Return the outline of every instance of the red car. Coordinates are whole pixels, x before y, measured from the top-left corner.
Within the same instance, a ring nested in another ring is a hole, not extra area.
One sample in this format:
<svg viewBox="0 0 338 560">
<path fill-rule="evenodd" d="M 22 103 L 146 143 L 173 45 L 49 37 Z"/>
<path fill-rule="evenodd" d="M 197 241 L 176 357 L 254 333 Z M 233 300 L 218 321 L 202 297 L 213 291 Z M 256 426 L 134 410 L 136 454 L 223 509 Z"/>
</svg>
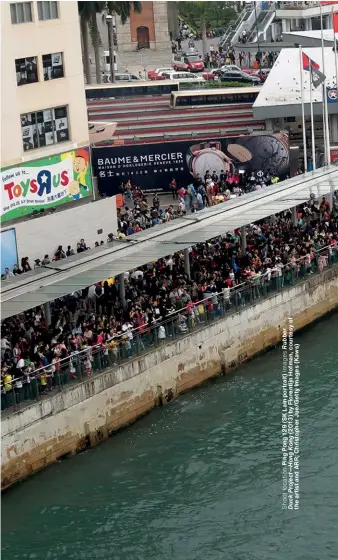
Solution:
<svg viewBox="0 0 338 560">
<path fill-rule="evenodd" d="M 252 75 L 256 73 L 257 71 L 256 69 L 252 68 L 242 68 L 241 70 L 247 74 Z"/>
<path fill-rule="evenodd" d="M 172 64 L 174 69 L 178 71 L 186 71 L 195 72 L 204 71 L 205 67 L 204 68 L 204 63 L 202 57 L 203 56 L 196 52 L 188 52 L 186 53 L 182 52 L 178 52 L 173 55 L 173 59 Z"/>
<path fill-rule="evenodd" d="M 162 80 L 166 79 L 160 74 L 163 72 L 167 72 L 172 70 L 172 67 L 166 66 L 168 67 L 163 67 L 157 68 L 154 70 L 149 70 L 147 76 L 148 74 L 148 79 L 153 80 Z"/>
<path fill-rule="evenodd" d="M 254 70 L 256 71 L 252 74 L 255 76 L 258 76 L 264 84 L 270 72 L 270 69 L 261 69 L 259 70 Z"/>
<path fill-rule="evenodd" d="M 218 77 L 221 72 L 220 68 L 215 68 L 217 69 L 214 69 L 204 72 L 202 75 L 205 80 L 218 80 Z"/>
</svg>

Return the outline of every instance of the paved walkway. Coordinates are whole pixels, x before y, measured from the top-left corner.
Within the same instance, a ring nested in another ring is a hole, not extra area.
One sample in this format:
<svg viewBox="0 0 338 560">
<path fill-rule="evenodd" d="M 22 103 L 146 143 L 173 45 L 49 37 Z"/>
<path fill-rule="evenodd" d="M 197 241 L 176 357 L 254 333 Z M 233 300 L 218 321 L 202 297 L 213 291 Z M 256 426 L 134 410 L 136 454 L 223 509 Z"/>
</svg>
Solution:
<svg viewBox="0 0 338 560">
<path fill-rule="evenodd" d="M 172 62 L 172 50 L 164 51 L 141 50 L 143 51 L 127 52 L 123 53 L 117 52 L 117 59 L 118 71 L 123 72 L 127 69 L 128 71 L 137 75 L 141 72 L 143 76 L 149 70 L 159 67 L 168 66 L 170 67 Z M 218 45 L 220 39 L 218 38 L 208 39 L 208 46 L 212 45 Z M 202 41 L 195 41 L 195 46 L 197 51 L 202 54 Z M 107 38 L 102 37 L 103 50 L 108 50 Z M 188 50 L 188 41 L 182 41 L 182 50 Z M 92 63 L 92 68 L 93 84 L 95 81 L 95 67 Z M 94 55 L 92 50 L 91 53 L 91 58 L 94 62 Z"/>
</svg>

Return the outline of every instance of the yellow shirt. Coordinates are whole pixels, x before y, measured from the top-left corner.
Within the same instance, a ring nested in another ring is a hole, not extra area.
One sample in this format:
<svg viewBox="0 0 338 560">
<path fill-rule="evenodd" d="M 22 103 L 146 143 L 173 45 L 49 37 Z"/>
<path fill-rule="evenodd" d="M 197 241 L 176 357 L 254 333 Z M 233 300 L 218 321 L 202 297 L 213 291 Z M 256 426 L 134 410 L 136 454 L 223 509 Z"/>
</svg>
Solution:
<svg viewBox="0 0 338 560">
<path fill-rule="evenodd" d="M 12 376 L 10 374 L 6 374 L 4 377 L 4 386 L 6 391 L 8 391 L 12 390 L 12 386 L 11 382 L 12 380 Z"/>
<path fill-rule="evenodd" d="M 111 286 L 115 284 L 115 279 L 113 278 L 110 278 L 103 280 L 101 283 L 102 286 L 104 286 L 104 283 L 107 282 L 108 282 L 108 285 Z"/>
</svg>

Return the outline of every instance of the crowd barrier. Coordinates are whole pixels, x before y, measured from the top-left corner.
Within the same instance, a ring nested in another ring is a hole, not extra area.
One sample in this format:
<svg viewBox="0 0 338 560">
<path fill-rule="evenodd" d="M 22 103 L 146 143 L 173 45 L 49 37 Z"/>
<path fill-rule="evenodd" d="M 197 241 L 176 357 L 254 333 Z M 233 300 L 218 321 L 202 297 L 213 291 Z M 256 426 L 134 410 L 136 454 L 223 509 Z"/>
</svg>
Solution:
<svg viewBox="0 0 338 560">
<path fill-rule="evenodd" d="M 54 368 L 50 365 L 35 370 L 25 379 L 3 378 L 1 384 L 1 410 L 17 410 L 23 406 L 63 390 L 73 383 L 84 381 L 91 376 L 102 372 L 106 369 L 117 367 L 126 362 L 169 342 L 202 328 L 211 323 L 240 310 L 283 290 L 291 287 L 313 275 L 319 274 L 338 261 L 338 247 L 325 247 L 315 253 L 315 257 L 309 264 L 304 257 L 293 264 L 286 265 L 283 269 L 274 270 L 270 273 L 256 276 L 237 286 L 219 293 L 205 293 L 203 300 L 191 304 L 170 314 L 164 321 L 157 321 L 151 326 L 146 325 L 117 335 L 105 346 L 100 345 L 90 346 L 59 361 Z"/>
</svg>

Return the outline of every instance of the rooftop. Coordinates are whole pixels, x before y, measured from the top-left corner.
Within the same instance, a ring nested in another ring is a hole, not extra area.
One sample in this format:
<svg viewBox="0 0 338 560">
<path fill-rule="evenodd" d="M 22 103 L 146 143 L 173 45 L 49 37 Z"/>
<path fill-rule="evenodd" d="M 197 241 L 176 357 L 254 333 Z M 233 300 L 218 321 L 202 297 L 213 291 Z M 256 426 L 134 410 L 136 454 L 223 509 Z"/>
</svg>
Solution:
<svg viewBox="0 0 338 560">
<path fill-rule="evenodd" d="M 283 41 L 285 36 L 286 40 L 288 40 L 290 35 L 291 36 L 298 36 L 306 38 L 318 39 L 321 40 L 321 30 L 310 30 L 306 31 L 303 31 L 283 32 Z M 324 29 L 323 31 L 323 35 L 324 41 L 334 41 L 334 34 L 333 29 Z"/>
<path fill-rule="evenodd" d="M 262 87 L 253 107 L 255 118 L 273 118 L 293 116 L 301 116 L 301 94 L 300 53 L 299 49 L 293 48 L 282 50 Z M 322 72 L 325 65 L 325 74 L 327 78 L 327 87 L 336 87 L 335 55 L 331 47 L 324 48 L 324 66 L 322 59 L 322 49 L 318 47 L 313 48 L 304 48 L 303 52 L 319 65 Z M 305 111 L 306 114 L 310 115 L 310 75 L 308 71 L 303 71 L 303 80 Z M 312 88 L 312 96 L 314 104 L 314 114 L 322 114 L 322 87 L 316 89 Z M 329 113 L 337 113 L 337 105 L 333 103 L 328 105 Z"/>
<path fill-rule="evenodd" d="M 219 206 L 208 208 L 195 214 L 190 214 L 184 217 L 129 237 L 123 242 L 115 242 L 109 247 L 100 248 L 92 254 L 81 253 L 73 259 L 66 259 L 27 274 L 24 278 L 9 282 L 3 282 L 2 293 L 2 320 L 10 317 L 108 278 L 134 269 L 147 263 L 220 235 L 305 202 L 309 199 L 311 194 L 320 197 L 336 189 L 338 185 L 338 167 L 333 165 L 292 178 L 277 185 L 272 185 L 260 191 L 248 194 Z"/>
</svg>

